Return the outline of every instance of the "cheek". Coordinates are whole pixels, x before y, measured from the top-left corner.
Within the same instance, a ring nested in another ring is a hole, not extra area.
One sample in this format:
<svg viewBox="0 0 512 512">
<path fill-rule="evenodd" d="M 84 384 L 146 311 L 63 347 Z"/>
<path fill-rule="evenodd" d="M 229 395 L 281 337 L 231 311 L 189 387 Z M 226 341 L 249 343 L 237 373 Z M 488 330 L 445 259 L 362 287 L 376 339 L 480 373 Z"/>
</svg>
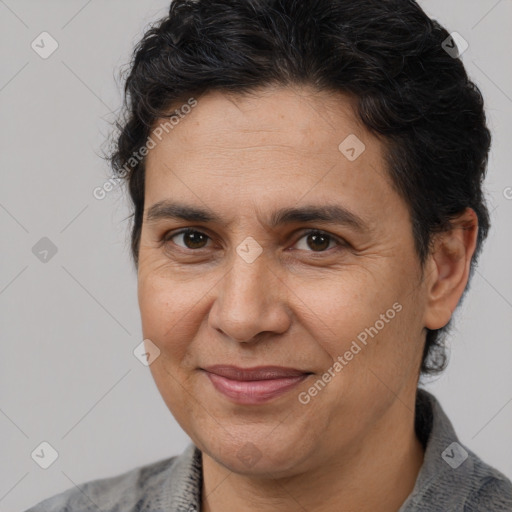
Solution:
<svg viewBox="0 0 512 512">
<path fill-rule="evenodd" d="M 160 286 L 157 280 L 153 279 L 150 274 L 143 274 L 142 278 L 139 272 L 138 289 L 138 299 L 144 335 L 146 337 L 161 336 L 162 332 L 166 327 L 166 322 L 171 322 L 177 311 L 174 313 L 168 309 L 168 304 L 177 304 L 172 299 L 171 287 L 165 289 Z"/>
<path fill-rule="evenodd" d="M 160 347 L 160 351 L 180 353 L 187 347 L 181 340 L 190 339 L 187 335 L 191 327 L 191 323 L 195 310 L 194 306 L 198 301 L 197 293 L 188 293 L 189 288 L 175 283 L 170 280 L 159 277 L 157 273 L 143 272 L 139 273 L 138 288 L 138 297 L 143 333 L 144 337 L 150 339 Z"/>
<path fill-rule="evenodd" d="M 301 297 L 308 297 L 307 302 L 309 309 L 304 307 L 304 319 L 310 318 L 308 329 L 312 334 L 317 342 L 328 355 L 333 365 L 336 361 L 342 365 L 330 369 L 337 375 L 345 375 L 337 380 L 333 388 L 357 387 L 373 389 L 380 386 L 375 373 L 391 383 L 406 378 L 412 368 L 416 368 L 416 362 L 421 353 L 421 329 L 418 323 L 417 309 L 420 305 L 417 293 L 410 293 L 413 289 L 412 280 L 407 278 L 404 273 L 392 272 L 382 268 L 380 272 L 355 272 L 342 275 L 340 279 L 323 284 L 318 289 L 302 287 Z"/>
<path fill-rule="evenodd" d="M 142 323 L 143 337 L 149 339 L 158 346 L 161 352 L 161 361 L 168 370 L 185 372 L 197 367 L 199 362 L 197 344 L 199 330 L 204 327 L 207 320 L 215 285 L 218 281 L 218 276 L 183 276 L 171 270 L 167 265 L 151 266 L 139 266 L 138 285 L 138 297 Z"/>
<path fill-rule="evenodd" d="M 360 269 L 342 272 L 334 279 L 329 279 L 319 282 L 302 282 L 297 288 L 297 294 L 301 299 L 298 303 L 300 310 L 300 316 L 306 327 L 314 336 L 317 341 L 333 358 L 348 349 L 352 340 L 356 339 L 359 334 L 379 321 L 380 328 L 380 315 L 391 309 L 399 294 L 399 290 L 388 285 L 379 284 L 379 279 L 387 279 L 384 275 L 378 276 L 376 272 L 368 272 Z M 391 310 L 389 317 L 396 311 Z"/>
</svg>

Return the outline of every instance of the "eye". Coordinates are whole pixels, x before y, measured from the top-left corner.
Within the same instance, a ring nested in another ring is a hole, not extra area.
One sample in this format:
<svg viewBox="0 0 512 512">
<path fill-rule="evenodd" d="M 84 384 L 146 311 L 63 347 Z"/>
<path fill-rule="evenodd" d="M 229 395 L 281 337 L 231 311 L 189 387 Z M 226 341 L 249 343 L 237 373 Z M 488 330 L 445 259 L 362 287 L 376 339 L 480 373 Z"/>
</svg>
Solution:
<svg viewBox="0 0 512 512">
<path fill-rule="evenodd" d="M 206 240 L 210 239 L 210 237 L 204 233 L 200 231 L 194 230 L 189 228 L 173 234 L 165 234 L 162 240 L 165 244 L 166 243 L 177 237 L 181 236 L 183 241 L 184 245 L 176 244 L 180 247 L 191 250 L 200 249 L 204 248 Z"/>
<path fill-rule="evenodd" d="M 308 252 L 326 252 L 329 248 L 330 242 L 334 242 L 335 246 L 343 246 L 342 242 L 337 240 L 334 236 L 319 230 L 311 230 L 304 233 L 302 237 L 297 241 L 295 245 L 302 239 L 306 238 L 306 247 L 316 249 Z M 307 250 L 306 248 L 301 250 Z"/>
<path fill-rule="evenodd" d="M 162 242 L 165 244 L 171 241 L 180 247 L 186 250 L 195 250 L 205 248 L 210 237 L 203 232 L 188 228 L 175 233 L 168 233 L 162 238 Z M 334 236 L 319 230 L 309 230 L 302 235 L 295 244 L 296 246 L 302 239 L 306 239 L 306 247 L 298 250 L 308 250 L 307 247 L 315 249 L 307 252 L 325 252 L 330 249 L 331 242 L 335 244 L 334 246 L 343 246 L 344 244 Z M 182 237 L 182 244 L 178 243 L 172 240 L 179 237 Z"/>
</svg>

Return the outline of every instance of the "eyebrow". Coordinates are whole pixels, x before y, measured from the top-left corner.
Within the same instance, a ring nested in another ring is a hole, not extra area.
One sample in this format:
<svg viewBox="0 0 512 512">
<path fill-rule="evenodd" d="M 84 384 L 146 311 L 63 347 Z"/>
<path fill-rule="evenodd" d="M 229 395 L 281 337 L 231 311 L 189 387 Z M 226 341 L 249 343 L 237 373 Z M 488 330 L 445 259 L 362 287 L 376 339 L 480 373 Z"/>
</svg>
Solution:
<svg viewBox="0 0 512 512">
<path fill-rule="evenodd" d="M 296 223 L 322 222 L 347 226 L 361 232 L 368 231 L 369 227 L 358 215 L 339 205 L 307 205 L 300 207 L 288 207 L 277 210 L 272 213 L 269 220 L 269 227 L 275 228 L 281 225 Z M 149 207 L 146 214 L 146 220 L 150 223 L 166 219 L 183 220 L 189 222 L 215 223 L 224 226 L 228 224 L 217 214 L 209 209 L 166 200 L 162 200 Z"/>
</svg>

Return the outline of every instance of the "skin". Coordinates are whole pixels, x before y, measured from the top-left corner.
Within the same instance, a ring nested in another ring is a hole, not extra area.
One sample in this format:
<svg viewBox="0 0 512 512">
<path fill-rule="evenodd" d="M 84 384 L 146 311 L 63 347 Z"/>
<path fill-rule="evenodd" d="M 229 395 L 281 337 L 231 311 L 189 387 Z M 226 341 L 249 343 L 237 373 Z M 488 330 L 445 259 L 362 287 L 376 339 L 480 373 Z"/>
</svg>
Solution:
<svg viewBox="0 0 512 512">
<path fill-rule="evenodd" d="M 440 328 L 448 322 L 466 285 L 477 232 L 476 214 L 469 209 L 455 221 L 453 230 L 438 235 L 423 270 L 416 254 L 408 206 L 393 188 L 386 172 L 383 142 L 368 132 L 356 119 L 351 98 L 341 93 L 321 93 L 306 87 L 266 88 L 248 96 L 210 92 L 199 98 L 198 105 L 149 152 L 146 161 L 145 207 L 138 266 L 138 295 L 144 336 L 160 349 L 160 356 L 149 366 L 158 388 L 174 417 L 203 453 L 202 512 L 230 511 L 396 511 L 411 492 L 423 460 L 423 450 L 414 432 L 414 404 L 426 328 Z M 305 381 L 283 395 L 259 405 L 237 405 L 216 390 L 200 368 L 217 363 L 245 367 L 279 365 L 313 372 Z M 359 216 L 367 226 L 362 233 L 349 226 L 319 222 L 300 222 L 269 228 L 270 213 L 279 208 L 307 205 L 340 205 Z M 308 390 L 366 328 L 374 325 L 396 302 L 403 307 L 306 405 L 297 400 L 300 393 Z M 224 222 L 193 222 L 169 218 L 148 221 L 148 208 L 166 199 L 213 210 Z M 366 150 L 351 163 L 337 147 L 351 133 L 365 143 Z M 263 249 L 262 253 L 250 264 L 235 250 L 250 235 Z M 182 234 L 171 236 L 187 226 L 207 235 L 198 241 Z M 309 238 L 310 230 L 320 230 L 329 237 L 316 243 Z M 249 452 L 249 464 L 238 455 Z"/>
</svg>

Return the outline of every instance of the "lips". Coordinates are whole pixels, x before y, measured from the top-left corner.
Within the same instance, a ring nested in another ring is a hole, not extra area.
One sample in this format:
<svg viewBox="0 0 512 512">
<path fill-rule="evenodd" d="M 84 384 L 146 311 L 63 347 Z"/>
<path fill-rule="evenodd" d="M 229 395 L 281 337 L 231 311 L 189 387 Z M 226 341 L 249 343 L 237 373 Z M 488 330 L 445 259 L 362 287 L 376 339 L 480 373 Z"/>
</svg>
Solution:
<svg viewBox="0 0 512 512">
<path fill-rule="evenodd" d="M 303 371 L 296 369 L 277 366 L 262 366 L 250 368 L 240 368 L 235 366 L 221 365 L 214 365 L 203 369 L 209 372 L 229 379 L 241 381 L 262 380 L 266 380 L 301 376 L 310 372 Z"/>
<path fill-rule="evenodd" d="M 276 366 L 264 366 L 249 368 L 242 368 L 225 365 L 215 365 L 203 369 L 216 390 L 234 402 L 241 404 L 260 404 L 285 393 L 307 378 L 312 372 Z"/>
</svg>

